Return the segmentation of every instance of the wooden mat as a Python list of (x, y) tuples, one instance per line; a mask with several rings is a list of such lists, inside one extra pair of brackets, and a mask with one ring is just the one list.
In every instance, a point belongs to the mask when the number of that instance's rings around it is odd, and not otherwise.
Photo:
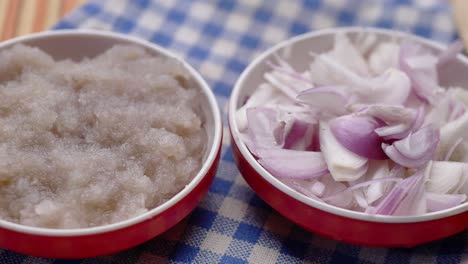
[(51, 27), (62, 17), (79, 5), (87, 1), (85, 0), (0, 0), (0, 41), (34, 32), (42, 31)]

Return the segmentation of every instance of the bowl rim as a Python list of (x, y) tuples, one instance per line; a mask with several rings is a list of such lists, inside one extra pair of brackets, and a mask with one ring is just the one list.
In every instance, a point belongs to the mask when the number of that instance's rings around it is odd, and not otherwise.
[[(439, 51), (443, 50), (447, 46), (438, 42), (409, 33), (396, 30), (370, 27), (338, 27), (313, 31), (293, 37), (283, 41), (264, 51), (246, 67), (236, 82), (231, 94), (229, 105), (228, 122), (233, 140), (232, 144), (236, 144), (242, 156), (257, 173), (261, 177), (280, 191), (295, 199), (299, 202), (328, 213), (348, 218), (370, 222), (383, 223), (413, 223), (436, 220), (460, 214), (468, 211), (468, 201), (455, 207), (440, 211), (413, 216), (399, 216), (373, 215), (341, 208), (314, 200), (292, 189), (274, 177), (258, 163), (241, 138), (235, 118), (240, 92), (244, 86), (243, 84), (254, 68), (264, 63), (264, 61), (268, 56), (281, 49), (298, 42), (325, 35), (331, 35), (342, 32), (345, 33), (371, 33), (393, 37), (400, 39), (405, 38), (412, 40)], [(468, 66), (468, 58), (461, 55), (456, 58)]]
[(129, 42), (136, 45), (170, 58), (174, 58), (182, 64), (184, 68), (188, 70), (191, 76), (200, 87), (202, 92), (206, 97), (208, 101), (213, 120), (213, 142), (202, 166), (194, 178), (185, 187), (169, 200), (158, 206), (144, 213), (126, 220), (110, 224), (93, 227), (70, 229), (58, 229), (28, 226), (0, 219), (0, 228), (2, 228), (21, 233), (33, 235), (60, 237), (71, 237), (95, 235), (114, 231), (132, 226), (158, 216), (162, 213), (178, 203), (196, 188), (207, 175), (208, 171), (213, 167), (222, 143), (222, 137), (223, 129), (220, 109), (217, 102), (214, 94), (210, 87), (200, 74), (186, 61), (171, 51), (163, 47), (140, 38), (120, 33), (90, 29), (65, 29), (63, 30), (54, 30), (41, 32), (13, 38), (0, 43), (0, 50), (9, 46), (27, 41), (59, 37), (94, 37), (112, 40), (112, 39)]

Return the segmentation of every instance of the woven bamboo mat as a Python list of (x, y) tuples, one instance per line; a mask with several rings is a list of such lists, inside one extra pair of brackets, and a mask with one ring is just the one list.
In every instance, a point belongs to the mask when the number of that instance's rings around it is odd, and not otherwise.
[(87, 1), (85, 0), (0, 0), (0, 41), (12, 38), (18, 36), (45, 30), (55, 24), (58, 20), (76, 7)]

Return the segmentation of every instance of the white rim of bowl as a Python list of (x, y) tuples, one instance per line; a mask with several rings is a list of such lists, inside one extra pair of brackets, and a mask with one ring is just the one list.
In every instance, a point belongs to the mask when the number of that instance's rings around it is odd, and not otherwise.
[[(362, 27), (343, 27), (320, 30), (307, 33), (285, 40), (263, 52), (249, 64), (247, 68), (242, 73), (235, 85), (231, 94), (229, 105), (229, 114), (228, 121), (232, 131), (234, 142), (239, 149), (242, 155), (261, 177), (265, 180), (284, 193), (305, 204), (329, 213), (345, 217), (369, 222), (390, 223), (412, 223), (435, 220), (459, 214), (468, 211), (468, 202), (452, 208), (436, 212), (415, 216), (397, 216), (375, 215), (363, 213), (337, 207), (311, 199), (287, 186), (278, 180), (262, 167), (255, 159), (239, 136), (240, 133), (237, 126), (235, 116), (239, 99), (239, 94), (245, 80), (253, 68), (264, 63), (265, 58), (280, 49), (302, 40), (328, 34), (332, 35), (339, 32), (350, 33), (354, 32), (373, 33), (400, 38), (404, 37), (418, 42), (435, 49), (440, 50), (444, 49), (446, 46), (440, 43), (414, 35), (400, 31), (385, 29)], [(468, 59), (458, 55), (458, 59), (468, 66)]]
[(130, 42), (137, 45), (171, 58), (178, 60), (189, 71), (191, 75), (200, 86), (203, 93), (207, 97), (214, 120), (214, 130), (213, 143), (209, 152), (203, 165), (197, 174), (187, 186), (169, 200), (145, 213), (129, 219), (111, 224), (87, 228), (67, 229), (54, 229), (28, 226), (15, 223), (0, 219), (0, 228), (8, 229), (16, 232), (34, 235), (38, 235), (59, 237), (95, 235), (109, 232), (125, 228), (155, 217), (176, 204), (194, 190), (205, 177), (214, 164), (219, 150), (221, 146), (222, 130), (222, 122), (220, 110), (214, 95), (208, 84), (196, 70), (184, 60), (170, 51), (158, 45), (139, 38), (118, 33), (87, 29), (76, 29), (74, 30), (55, 30), (42, 32), (14, 38), (0, 43), (0, 49), (10, 45), (26, 41), (61, 36), (59, 37), (74, 36), (93, 36), (120, 40)]

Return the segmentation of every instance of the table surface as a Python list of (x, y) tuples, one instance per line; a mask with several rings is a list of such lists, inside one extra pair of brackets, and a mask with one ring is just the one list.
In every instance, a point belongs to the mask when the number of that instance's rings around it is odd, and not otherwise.
[[(235, 80), (250, 61), (260, 53), (275, 44), (292, 36), (309, 31), (329, 27), (357, 25), (399, 29), (447, 43), (456, 38), (455, 31), (447, 1), (387, 0), (378, 1), (364, 0), (307, 0), (281, 1), (244, 0), (238, 1), (192, 0), (153, 1), (95, 0), (80, 6), (55, 25), (54, 29), (75, 28), (90, 28), (115, 31), (133, 35), (156, 43), (177, 53), (195, 67), (213, 88), (226, 121), (226, 105)], [(259, 198), (244, 181), (233, 162), (228, 135), (224, 139), (219, 171), (209, 193), (192, 214), (166, 233), (134, 248), (113, 255), (81, 260), (65, 261), (37, 258), (0, 249), (0, 263), (199, 263), (383, 263), (468, 263), (468, 232), (409, 249), (360, 247), (327, 239), (306, 231), (281, 216)], [(44, 29), (53, 24), (64, 14), (83, 1), (79, 0), (52, 1), (0, 0), (0, 38), (4, 39)]]

